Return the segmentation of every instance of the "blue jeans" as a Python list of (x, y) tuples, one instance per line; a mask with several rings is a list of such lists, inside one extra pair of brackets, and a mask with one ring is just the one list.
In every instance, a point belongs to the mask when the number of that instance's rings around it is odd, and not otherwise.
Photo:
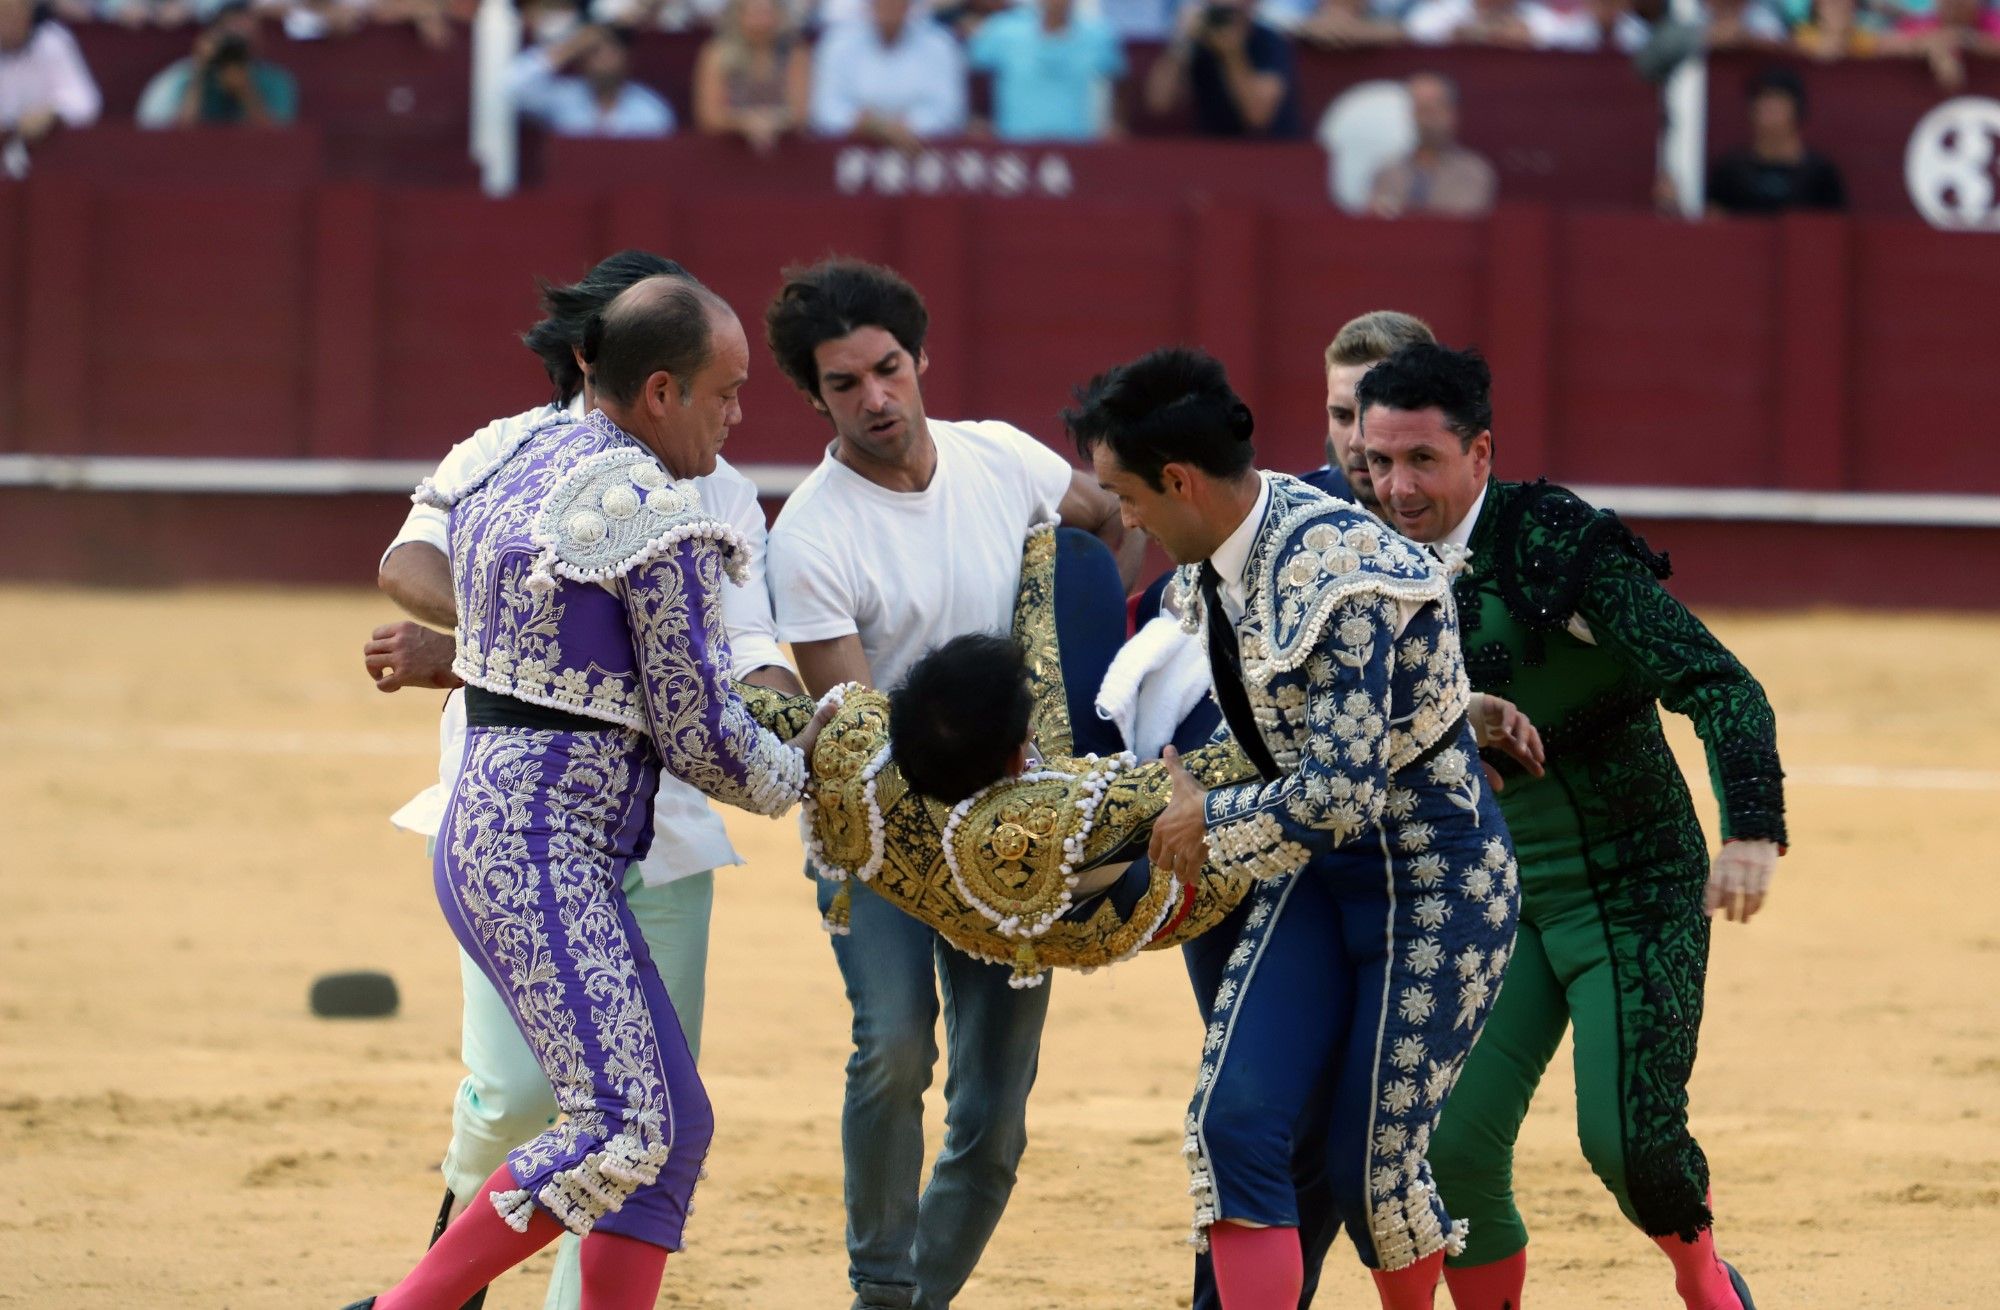
[[(863, 884), (851, 883), (850, 934), (831, 938), (853, 1013), (854, 1053), (848, 1061), (842, 1127), (850, 1278), (857, 1310), (946, 1310), (969, 1277), (1004, 1210), (1026, 1142), (1025, 1105), (1035, 1077), (1050, 988), (1010, 989), (1008, 966), (979, 962), (947, 945), (934, 930), (881, 899)], [(928, 1185), (919, 1190), (925, 1153), (922, 1100), (938, 1056), (934, 1037), (941, 996), (947, 1040), (946, 1133)], [(838, 885), (821, 880), (817, 888), (823, 913)]]

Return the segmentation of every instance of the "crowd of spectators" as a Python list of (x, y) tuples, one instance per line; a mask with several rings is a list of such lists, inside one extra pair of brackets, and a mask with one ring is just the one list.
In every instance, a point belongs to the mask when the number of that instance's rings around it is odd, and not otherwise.
[[(639, 27), (705, 28), (685, 121), (702, 133), (738, 135), (762, 153), (790, 134), (864, 138), (907, 150), (932, 139), (985, 134), (1004, 141), (1099, 141), (1122, 134), (1122, 112), (1175, 116), (1209, 137), (1303, 138), (1295, 53), (1301, 44), (1336, 47), (1475, 45), (1556, 51), (1618, 50), (1656, 81), (1687, 55), (1702, 48), (1800, 52), (1815, 58), (1923, 58), (1947, 89), (1963, 82), (1966, 55), (2000, 54), (2000, 0), (1705, 0), (1698, 23), (1669, 18), (1666, 0), (521, 0), (525, 46), (509, 70), (508, 86), (521, 119), (558, 135), (660, 137), (684, 124), (665, 96), (631, 76), (629, 34)], [(368, 23), (411, 24), (426, 41), (451, 45), (476, 0), (0, 0), (0, 143), (14, 172), (24, 150), (59, 126), (84, 127), (100, 114), (100, 97), (64, 20), (188, 26), (192, 50), (152, 79), (135, 114), (144, 127), (287, 124), (299, 113), (294, 77), (259, 51), (259, 30), (278, 22), (292, 39), (335, 39)], [(1407, 83), (1415, 146), (1376, 176), (1367, 203), (1376, 214), (1478, 214), (1494, 202), (1494, 167), (1457, 140), (1458, 92), (1445, 78), (1422, 74)], [(1804, 92), (1795, 79), (1760, 88), (1752, 106), (1753, 147), (1717, 165), (1709, 205), (1731, 211), (1842, 203), (1837, 173), (1803, 145)], [(1127, 60), (1135, 42), (1158, 45), (1142, 70)], [(976, 110), (973, 76), (990, 80)]]

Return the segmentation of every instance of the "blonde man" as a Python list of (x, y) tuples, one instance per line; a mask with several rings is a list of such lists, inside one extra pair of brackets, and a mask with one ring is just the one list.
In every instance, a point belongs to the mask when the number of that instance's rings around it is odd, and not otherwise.
[(1394, 310), (1376, 310), (1356, 317), (1341, 327), (1325, 350), (1325, 369), (1327, 384), (1327, 463), (1323, 469), (1304, 475), (1304, 480), (1334, 496), (1354, 501), (1380, 518), (1381, 512), (1361, 445), (1355, 389), (1363, 373), (1408, 344), (1435, 344), (1436, 338), (1426, 321)]

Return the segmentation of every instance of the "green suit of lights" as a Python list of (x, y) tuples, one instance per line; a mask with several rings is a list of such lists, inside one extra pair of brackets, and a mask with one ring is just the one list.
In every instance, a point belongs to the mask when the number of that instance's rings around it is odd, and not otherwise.
[(1709, 939), (1704, 900), (1710, 856), (1685, 783), (1664, 739), (1658, 705), (1688, 716), (1705, 746), (1725, 839), (1786, 840), (1773, 710), (1756, 680), (1662, 584), (1668, 565), (1617, 520), (1557, 486), (1491, 482), (1469, 543), (1472, 559), (1455, 584), (1469, 675), (1476, 690), (1511, 699), (1542, 731), (1547, 774), (1538, 780), (1497, 759), (1508, 781), (1499, 798), (1522, 868), (1523, 902), (1518, 943), (1500, 997), (1443, 1116), (1430, 1157), (1449, 1212), (1470, 1220), (1470, 1244), (1453, 1266), (1482, 1265), (1525, 1247), (1527, 1234), (1512, 1194), (1512, 1147), (1534, 1091), (1568, 1024), (1574, 1024), (1579, 1137), (1587, 1158), (1629, 1219), (1650, 1235), (1693, 1238), (1710, 1223), (1707, 1162), (1687, 1125), (1687, 1085), (1695, 1057)]

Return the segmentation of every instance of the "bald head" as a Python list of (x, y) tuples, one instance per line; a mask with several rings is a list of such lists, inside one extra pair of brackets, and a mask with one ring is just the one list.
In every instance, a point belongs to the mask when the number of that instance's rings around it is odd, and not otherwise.
[(671, 375), (683, 404), (688, 402), (694, 377), (712, 360), (716, 327), (736, 317), (726, 303), (698, 282), (686, 276), (662, 275), (641, 279), (616, 296), (586, 329), (582, 352), (598, 396), (616, 405), (629, 405), (638, 400), (649, 378), (660, 373)]
[(583, 352), (600, 409), (618, 426), (652, 450), (675, 478), (699, 477), (713, 472), (729, 431), (743, 416), (737, 395), (748, 380), (749, 352), (742, 325), (727, 303), (689, 277), (658, 276), (639, 281), (615, 297), (587, 330)]

